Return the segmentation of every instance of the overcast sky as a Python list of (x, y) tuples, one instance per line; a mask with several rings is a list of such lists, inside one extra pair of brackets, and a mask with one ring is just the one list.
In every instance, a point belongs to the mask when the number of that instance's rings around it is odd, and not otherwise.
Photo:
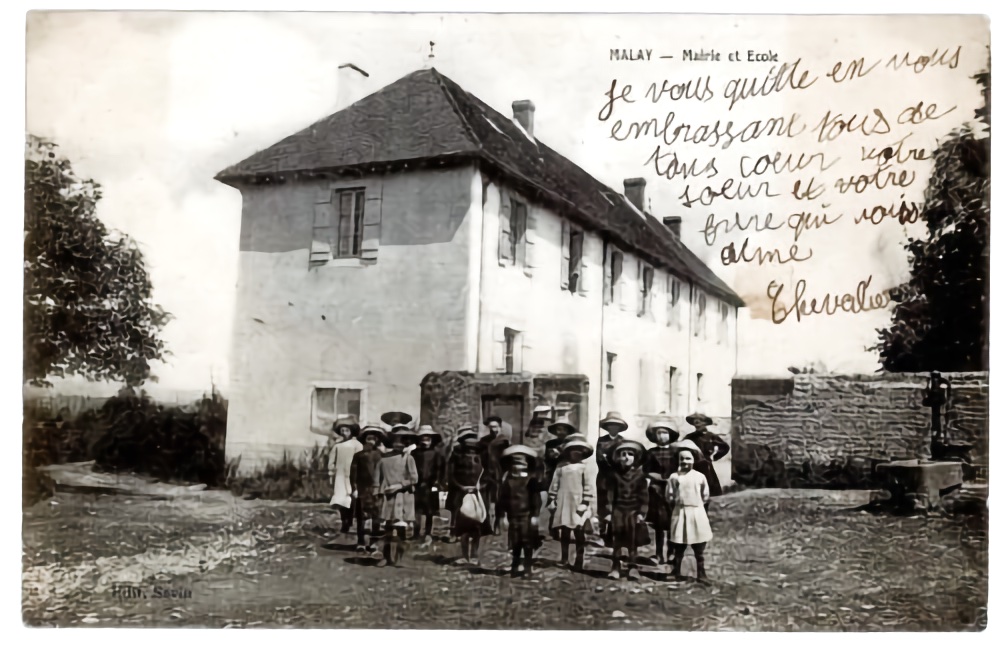
[[(928, 149), (961, 123), (971, 121), (981, 98), (970, 76), (985, 66), (989, 24), (977, 17), (769, 17), (404, 15), (242, 14), (33, 14), (29, 17), (27, 72), (27, 130), (56, 141), (79, 173), (103, 185), (99, 217), (140, 242), (150, 268), (157, 301), (176, 317), (163, 333), (174, 356), (156, 371), (164, 389), (202, 389), (213, 379), (225, 388), (236, 278), (241, 203), (238, 191), (213, 181), (215, 173), (334, 111), (338, 64), (352, 62), (370, 72), (370, 92), (426, 65), (429, 41), (435, 41), (433, 66), (507, 116), (513, 99), (532, 99), (536, 106), (536, 136), (618, 191), (627, 177), (644, 176), (653, 214), (683, 216), (683, 240), (754, 307), (740, 312), (740, 374), (782, 373), (788, 366), (819, 362), (832, 371), (871, 372), (877, 367), (875, 328), (887, 325), (889, 310), (772, 322), (767, 287), (772, 280), (785, 283), (789, 294), (798, 279), (808, 280), (808, 297), (855, 292), (858, 282), (872, 275), (871, 294), (906, 279), (904, 242), (921, 231), (894, 223), (852, 225), (864, 206), (920, 200), (932, 163), (909, 163), (891, 168), (913, 174), (909, 187), (840, 195), (832, 187), (837, 178), (873, 172), (873, 165), (859, 161), (862, 147), (882, 149), (911, 132), (904, 149)], [(681, 142), (661, 148), (687, 161), (717, 159), (718, 177), (665, 180), (644, 164), (657, 144), (652, 138), (618, 142), (610, 137), (612, 123), (658, 119), (674, 110), (677, 123), (747, 122), (797, 113), (810, 131), (795, 139), (763, 138), (722, 149)], [(820, 212), (822, 203), (840, 222), (800, 236), (799, 248), (811, 250), (811, 259), (794, 265), (722, 264), (722, 245), (743, 238), (719, 232), (715, 246), (707, 246), (701, 233), (707, 217), (773, 213), (776, 223), (800, 208)], [(739, 159), (777, 152), (841, 161), (824, 172), (760, 176), (778, 196), (684, 208), (678, 199), (688, 182), (694, 191), (739, 175)], [(740, 101), (730, 110), (724, 94), (730, 79), (764, 77), (774, 63), (728, 62), (728, 52), (751, 50), (777, 53), (779, 63), (801, 59), (797, 74), (808, 69), (816, 85)], [(827, 112), (859, 115), (854, 125), (878, 107), (892, 124), (890, 134), (865, 136), (855, 130), (821, 145), (812, 129)], [(699, 79), (713, 88), (713, 99), (649, 102), (643, 97), (650, 83)], [(836, 62), (863, 56), (873, 69), (866, 77), (836, 85), (824, 76)], [(607, 123), (597, 119), (612, 79), (632, 85), (635, 103), (617, 107)], [(885, 68), (891, 55), (931, 56), (935, 48), (956, 66)], [(901, 110), (935, 102), (943, 116), (917, 126), (897, 124)], [(793, 180), (812, 177), (828, 189), (817, 201), (799, 202), (789, 196)], [(795, 235), (787, 228), (751, 238), (751, 246), (781, 249), (786, 257)], [(609, 61), (611, 48), (653, 51), (653, 61)], [(682, 61), (682, 50), (703, 48), (723, 54), (719, 63)]]

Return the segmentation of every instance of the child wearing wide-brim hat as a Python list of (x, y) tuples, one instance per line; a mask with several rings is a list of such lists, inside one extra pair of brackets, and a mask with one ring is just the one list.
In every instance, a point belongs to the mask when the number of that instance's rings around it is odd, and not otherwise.
[(612, 452), (614, 467), (608, 478), (608, 500), (611, 511), (610, 530), (609, 538), (613, 552), (613, 563), (610, 578), (615, 579), (620, 578), (621, 552), (624, 548), (627, 552), (629, 578), (635, 578), (637, 551), (638, 547), (649, 543), (649, 537), (644, 521), (647, 511), (649, 494), (642, 464), (645, 449), (640, 443), (630, 440), (624, 440), (615, 447)]
[[(662, 414), (647, 427), (646, 436), (655, 446), (647, 450), (644, 469), (649, 482), (649, 507), (646, 522), (653, 528), (655, 540), (655, 554), (652, 559), (654, 564), (660, 564), (671, 561), (669, 539), (669, 533), (671, 517), (671, 509), (666, 497), (667, 483), (669, 477), (677, 470), (676, 453), (672, 446), (680, 437), (679, 432), (672, 428), (672, 423)], [(665, 542), (668, 554), (664, 557)]]
[(415, 435), (419, 442), (418, 447), (411, 452), (417, 467), (418, 480), (414, 490), (415, 509), (417, 518), (414, 531), (414, 537), (419, 539), (421, 532), (421, 519), (423, 519), (425, 536), (424, 541), (425, 546), (430, 544), (434, 517), (441, 509), (439, 490), (443, 489), (446, 476), (445, 458), (439, 447), (443, 437), (431, 425), (423, 424), (416, 430)]
[(593, 498), (587, 468), (583, 461), (593, 455), (593, 448), (583, 440), (567, 440), (560, 451), (561, 464), (556, 468), (550, 488), (548, 508), (552, 514), (551, 527), (559, 532), (561, 545), (561, 564), (568, 564), (570, 537), (574, 537), (576, 544), (576, 555), (574, 567), (579, 570), (583, 568), (585, 544), (585, 527), (591, 516), (591, 505)]
[(461, 507), (466, 495), (480, 493), (482, 477), (484, 472), (483, 460), (478, 443), (479, 435), (471, 425), (461, 425), (456, 434), (456, 444), (448, 461), (449, 486), (447, 504), (451, 519), (450, 524), (452, 538), (457, 537), (461, 540), (462, 555), (458, 562), (463, 564), (467, 562), (478, 563), (479, 542), (482, 535), (490, 530), (488, 515), (482, 522), (474, 520), (462, 514)]
[(378, 481), (377, 470), (383, 454), (378, 447), (386, 438), (385, 430), (376, 425), (367, 425), (361, 429), (358, 438), (364, 447), (353, 456), (350, 472), (350, 479), (354, 504), (358, 540), (357, 545), (359, 552), (370, 550), (374, 551), (374, 547), (365, 547), (365, 520), (370, 518), (372, 539), (379, 535), (381, 511), (378, 500)]
[(383, 498), (381, 510), (381, 518), (387, 525), (382, 558), (379, 565), (396, 564), (403, 558), (406, 546), (406, 531), (413, 525), (415, 518), (413, 487), (418, 479), (416, 464), (412, 456), (402, 450), (414, 442), (415, 436), (413, 432), (407, 429), (398, 431), (388, 437), (391, 451), (383, 455), (377, 470), (378, 482), (378, 492)]
[(610, 510), (607, 500), (607, 480), (612, 470), (611, 453), (614, 447), (624, 439), (620, 434), (628, 429), (628, 425), (619, 412), (611, 411), (600, 421), (599, 426), (608, 433), (598, 438), (596, 452), (597, 478), (596, 482), (597, 492), (597, 511), (601, 529), (601, 536), (606, 544), (609, 540), (609, 532)]
[(714, 463), (729, 453), (731, 447), (722, 437), (707, 428), (713, 424), (713, 419), (702, 413), (694, 413), (685, 419), (694, 427), (694, 431), (688, 434), (685, 439), (697, 445), (704, 457), (696, 461), (695, 469), (705, 475), (709, 485), (711, 496), (718, 496), (722, 494), (721, 482), (714, 467)]
[(678, 469), (668, 480), (667, 497), (672, 507), (670, 534), (674, 557), (672, 575), (676, 578), (680, 578), (681, 563), (687, 546), (692, 546), (697, 564), (699, 580), (707, 580), (704, 562), (704, 549), (713, 536), (705, 505), (711, 497), (707, 478), (693, 467), (697, 459), (701, 454), (700, 449), (691, 441), (685, 440), (673, 445), (678, 457)]
[(341, 523), (341, 534), (348, 534), (355, 517), (350, 476), (350, 471), (354, 455), (364, 447), (357, 437), (361, 429), (356, 417), (351, 415), (340, 415), (333, 423), (332, 432), (342, 438), (330, 450), (328, 466), (329, 476), (333, 492), (330, 502), (330, 506), (339, 511)]
[(513, 445), (503, 450), (501, 462), (505, 470), (498, 492), (497, 509), (497, 517), (506, 516), (508, 524), (508, 543), (512, 556), (511, 577), (516, 574), (523, 554), (526, 578), (531, 576), (533, 553), (539, 542), (538, 525), (543, 487), (533, 470), (538, 461), (536, 451), (524, 445)]

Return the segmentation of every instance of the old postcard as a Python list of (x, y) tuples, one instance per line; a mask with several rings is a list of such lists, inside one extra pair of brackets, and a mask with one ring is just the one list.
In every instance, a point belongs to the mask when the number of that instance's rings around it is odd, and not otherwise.
[(786, 631), (982, 631), (987, 625), (988, 362), (990, 139), (989, 22), (982, 16), (33, 12), (27, 15), (24, 278), (22, 618), (27, 626)]

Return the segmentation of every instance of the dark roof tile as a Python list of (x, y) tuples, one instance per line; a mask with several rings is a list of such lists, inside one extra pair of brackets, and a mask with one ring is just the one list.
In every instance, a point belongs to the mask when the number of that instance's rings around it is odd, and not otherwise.
[(434, 69), (416, 71), (344, 109), (221, 172), (216, 178), (227, 183), (251, 182), (297, 174), (335, 171), (353, 167), (471, 155), (485, 162), (485, 166), (532, 193), (536, 199), (560, 213), (602, 233), (618, 245), (736, 305), (743, 306), (744, 302), (671, 232), (655, 218), (632, 206), (621, 194), (597, 180), (573, 162), (536, 139), (530, 138), (518, 125)]

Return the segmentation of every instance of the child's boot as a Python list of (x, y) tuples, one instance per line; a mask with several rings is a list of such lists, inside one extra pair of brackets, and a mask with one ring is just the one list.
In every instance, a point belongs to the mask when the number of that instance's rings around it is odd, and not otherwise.
[(524, 565), (524, 569), (523, 578), (527, 579), (532, 577), (532, 569), (533, 551), (530, 547), (525, 550)]
[(673, 569), (670, 576), (676, 579), (681, 579), (681, 566), (683, 558), (681, 554), (675, 552), (672, 564)]
[(562, 541), (561, 544), (561, 551), (560, 564), (564, 566), (569, 564), (569, 545), (568, 541)]
[(584, 567), (584, 559), (585, 547), (584, 543), (577, 542), (576, 547), (576, 552), (575, 561), (573, 566), (576, 571), (582, 571)]
[(627, 576), (628, 580), (635, 581), (639, 580), (639, 575), (637, 567), (634, 561), (631, 561), (629, 564)]
[(618, 558), (613, 559), (612, 569), (608, 575), (608, 578), (612, 580), (620, 580), (620, 562)]
[(699, 557), (696, 561), (697, 561), (697, 581), (704, 583), (709, 583), (705, 569), (704, 563), (704, 559)]

